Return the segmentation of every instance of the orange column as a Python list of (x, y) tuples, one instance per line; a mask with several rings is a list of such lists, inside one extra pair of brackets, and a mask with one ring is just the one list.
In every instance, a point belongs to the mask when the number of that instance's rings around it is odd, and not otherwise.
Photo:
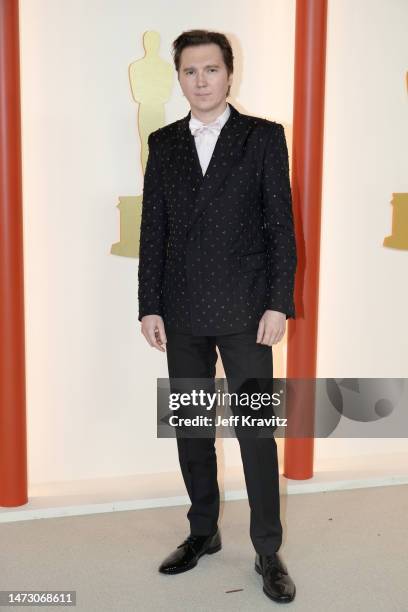
[(25, 387), (24, 296), (21, 155), (19, 45), (19, 25), (18, 0), (0, 0), (0, 506), (17, 506), (27, 503), (27, 460), (26, 437)]
[[(287, 378), (316, 378), (319, 277), (321, 199), (324, 119), (325, 70), (327, 15), (327, 0), (297, 0), (296, 9), (294, 96), (292, 164), (292, 185), (298, 255), (298, 267), (295, 286), (296, 320), (288, 320), (288, 334)], [(284, 476), (294, 479), (306, 479), (313, 476), (313, 456), (314, 438), (289, 438), (285, 440), (284, 463)], [(300, 399), (299, 404), (292, 407), (295, 412), (306, 414), (309, 420), (313, 420), (314, 398), (312, 393)]]

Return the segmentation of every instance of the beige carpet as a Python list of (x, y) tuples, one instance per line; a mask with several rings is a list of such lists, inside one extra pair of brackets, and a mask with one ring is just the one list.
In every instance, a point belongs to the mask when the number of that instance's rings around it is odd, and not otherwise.
[[(253, 569), (254, 552), (249, 537), (249, 512), (247, 500), (224, 503), (220, 522), (224, 547), (219, 553), (202, 558), (195, 570), (175, 576), (162, 576), (157, 571), (158, 564), (187, 534), (186, 507), (131, 511), (0, 524), (0, 590), (77, 590), (77, 610), (86, 612), (167, 611), (264, 611), (283, 607), (266, 598), (261, 589), (261, 578)], [(281, 553), (297, 586), (296, 600), (284, 608), (304, 612), (408, 612), (408, 485), (286, 496), (281, 498), (284, 539)], [(50, 606), (30, 609), (57, 610)], [(235, 589), (243, 589), (237, 592), (226, 593)]]

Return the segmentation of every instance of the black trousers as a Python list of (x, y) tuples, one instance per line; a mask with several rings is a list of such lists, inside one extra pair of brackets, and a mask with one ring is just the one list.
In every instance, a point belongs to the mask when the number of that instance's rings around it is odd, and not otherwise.
[[(194, 336), (187, 334), (166, 331), (169, 378), (215, 378), (217, 357), (216, 346), (218, 346), (228, 383), (229, 390), (238, 388), (241, 381), (254, 377), (273, 379), (272, 347), (256, 344), (256, 330), (248, 332), (218, 336)], [(267, 437), (240, 437), (237, 431), (250, 509), (250, 536), (256, 552), (266, 555), (271, 554), (280, 548), (282, 540), (282, 528), (280, 518), (279, 473), (276, 442), (273, 436)], [(214, 437), (206, 438), (177, 438), (178, 451), (181, 470), (191, 503), (187, 516), (190, 523), (190, 532), (195, 535), (208, 535), (216, 532), (219, 515), (220, 498), (217, 477), (217, 463)]]

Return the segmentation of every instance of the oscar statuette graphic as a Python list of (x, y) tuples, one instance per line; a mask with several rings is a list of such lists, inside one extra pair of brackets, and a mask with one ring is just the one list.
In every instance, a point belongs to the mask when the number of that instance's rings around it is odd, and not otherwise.
[[(142, 170), (144, 175), (148, 154), (148, 138), (150, 133), (165, 125), (165, 103), (170, 99), (174, 77), (174, 70), (172, 64), (164, 60), (159, 56), (160, 36), (157, 32), (149, 31), (143, 34), (143, 43), (145, 51), (144, 57), (132, 63), (129, 67), (129, 77), (132, 96), (134, 100), (138, 105), (137, 130), (141, 144), (141, 158)], [(120, 241), (113, 244), (111, 248), (111, 254), (137, 258), (139, 254), (140, 226), (143, 195), (137, 195), (119, 196), (119, 202), (117, 206), (120, 212)]]
[[(404, 250), (408, 250), (408, 193), (393, 193), (391, 202), (393, 207), (392, 224), (392, 234), (384, 238), (383, 246)], [(406, 85), (408, 89), (408, 71), (406, 74)]]

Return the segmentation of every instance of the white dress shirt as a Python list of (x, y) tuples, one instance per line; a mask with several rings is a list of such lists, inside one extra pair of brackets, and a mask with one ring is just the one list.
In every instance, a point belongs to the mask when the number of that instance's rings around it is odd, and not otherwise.
[(209, 164), (218, 138), (222, 128), (230, 116), (230, 108), (227, 103), (226, 109), (213, 122), (205, 124), (198, 119), (191, 113), (191, 117), (189, 123), (190, 130), (194, 137), (197, 151), (203, 175), (205, 174)]

